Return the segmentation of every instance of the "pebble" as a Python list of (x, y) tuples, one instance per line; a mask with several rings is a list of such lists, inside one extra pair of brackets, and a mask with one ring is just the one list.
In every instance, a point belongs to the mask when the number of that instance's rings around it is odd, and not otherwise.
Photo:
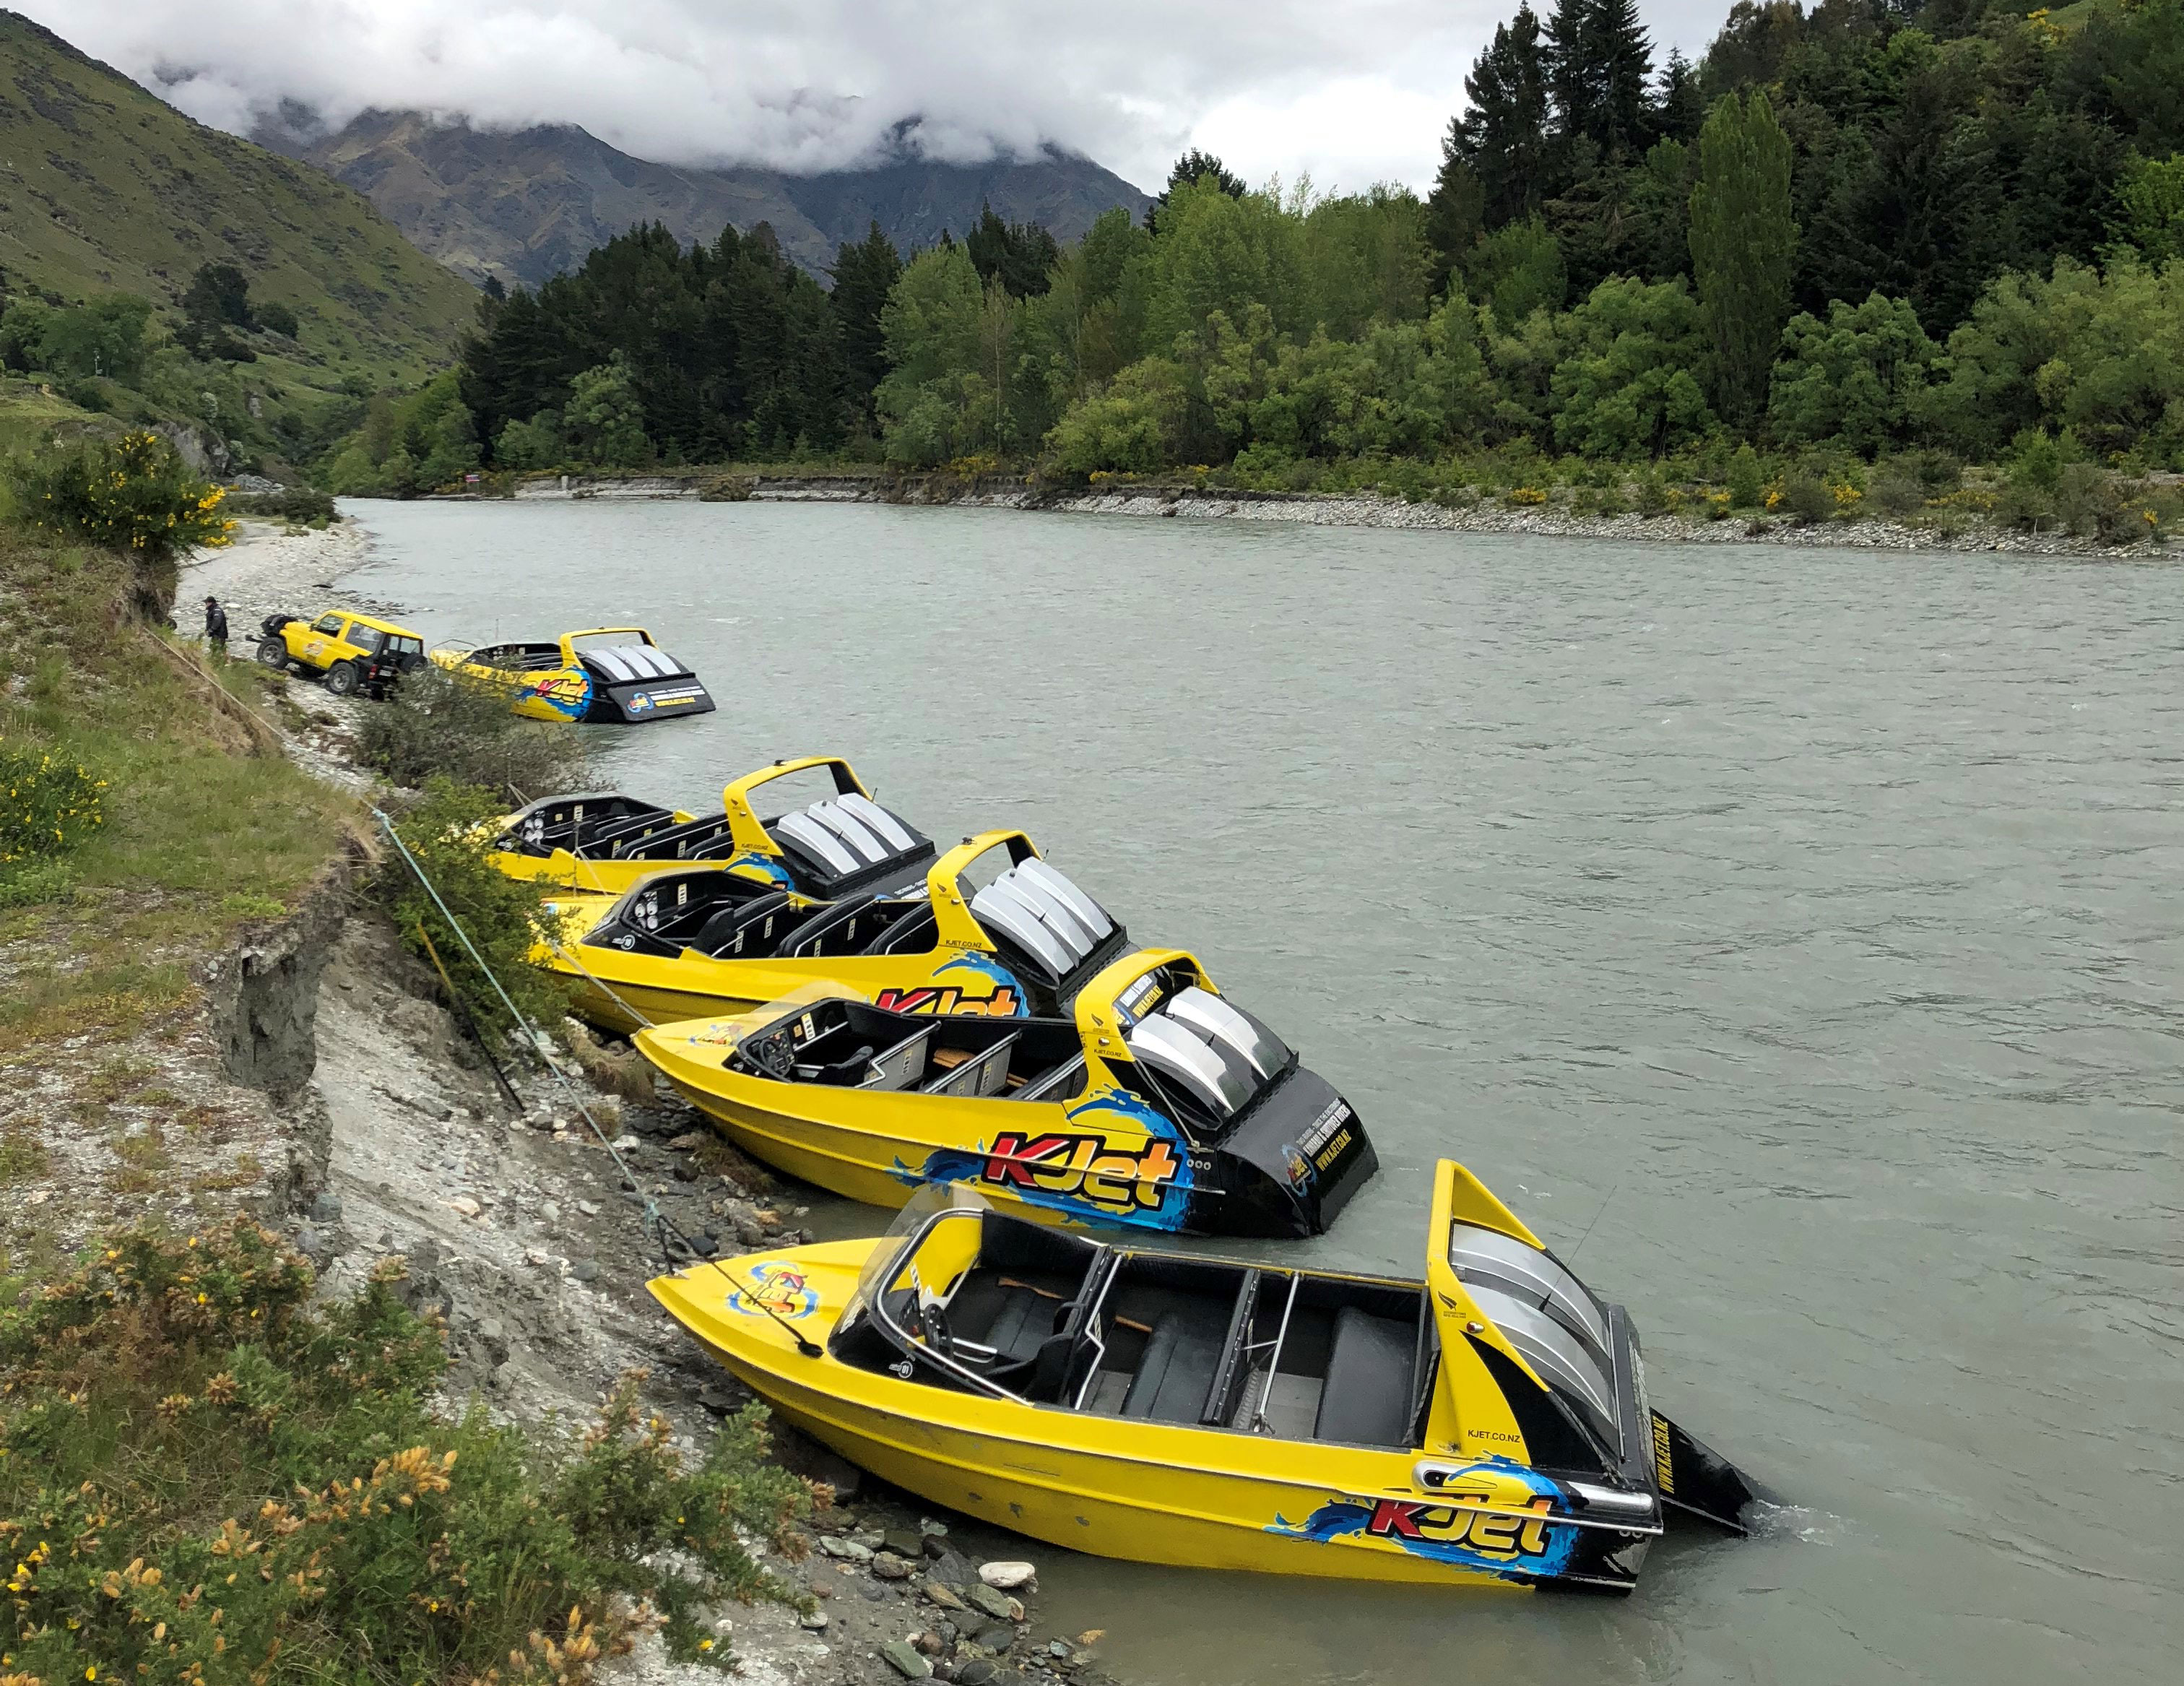
[(588, 1283), (596, 1280), (600, 1275), (600, 1268), (594, 1260), (581, 1259), (572, 1263), (568, 1269), (571, 1278), (581, 1283)]
[(934, 1605), (944, 1609), (958, 1611), (966, 1611), (968, 1607), (964, 1599), (945, 1583), (928, 1579), (923, 1589), (926, 1597)]
[(958, 1665), (955, 1672), (955, 1678), (958, 1686), (991, 1686), (999, 1673), (998, 1666), (989, 1659), (972, 1657)]
[(576, 1202), (576, 1208), (579, 1214), (588, 1218), (598, 1216), (600, 1209), (595, 1203), (583, 1199), (580, 1199)]
[(1004, 1594), (981, 1583), (974, 1583), (965, 1588), (965, 1594), (971, 1605), (998, 1622), (1012, 1622), (1020, 1618), (1021, 1605)]
[(901, 1529), (889, 1529), (883, 1535), (883, 1543), (885, 1549), (911, 1562), (918, 1562), (925, 1554), (921, 1534)]
[(552, 1202), (546, 1202), (539, 1208), (538, 1215), (541, 1222), (549, 1225), (557, 1224), (560, 1220), (561, 1214), (559, 1206)]
[(824, 1632), (829, 1624), (829, 1616), (824, 1610), (815, 1610), (800, 1616), (800, 1624), (805, 1629), (814, 1632)]
[(446, 1203), (449, 1209), (465, 1219), (475, 1219), (480, 1215), (482, 1209), (476, 1200), (466, 1196), (459, 1196), (448, 1200)]
[(819, 1549), (827, 1555), (844, 1560), (861, 1563), (871, 1561), (873, 1556), (871, 1548), (855, 1540), (838, 1536), (822, 1536), (818, 1542)]
[(880, 1654), (891, 1667), (905, 1678), (915, 1679), (930, 1678), (933, 1672), (931, 1662), (907, 1640), (894, 1639), (881, 1644)]
[(911, 1564), (902, 1557), (889, 1550), (883, 1550), (872, 1555), (871, 1560), (872, 1573), (881, 1580), (897, 1582), (906, 1580), (911, 1574)]
[(1018, 1637), (1013, 1627), (997, 1623), (979, 1629), (972, 1641), (982, 1649), (999, 1655), (1007, 1652), (1015, 1644)]
[(339, 1222), (343, 1215), (343, 1203), (340, 1196), (331, 1190), (324, 1190), (317, 1194), (311, 1205), (310, 1216), (314, 1223), (322, 1225), (330, 1225)]
[(1009, 1560), (991, 1562), (982, 1565), (978, 1572), (981, 1580), (987, 1586), (1005, 1590), (1016, 1588), (1035, 1577), (1035, 1566), (1028, 1561)]
[(1058, 1659), (1067, 1659), (1070, 1655), (1070, 1647), (1061, 1641), (1050, 1641), (1047, 1648), (1049, 1655)]

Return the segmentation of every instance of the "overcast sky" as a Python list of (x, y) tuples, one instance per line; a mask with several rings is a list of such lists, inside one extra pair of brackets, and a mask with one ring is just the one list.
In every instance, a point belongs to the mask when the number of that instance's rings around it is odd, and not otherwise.
[[(924, 152), (952, 159), (1028, 152), (1047, 140), (1085, 153), (1151, 191), (1182, 148), (1202, 145), (1253, 183), (1308, 170), (1321, 190), (1356, 189), (1383, 179), (1428, 186), (1469, 63), (1516, 0), (11, 0), (24, 11), (210, 125), (246, 132), (258, 111), (285, 95), (306, 101), (339, 123), (366, 106), (421, 107), (499, 127), (568, 120), (640, 157), (682, 163), (749, 162), (807, 171), (861, 162), (894, 125), (913, 119)], [(1641, 0), (1661, 53), (1672, 40), (1695, 53), (1719, 25), (1727, 0)]]

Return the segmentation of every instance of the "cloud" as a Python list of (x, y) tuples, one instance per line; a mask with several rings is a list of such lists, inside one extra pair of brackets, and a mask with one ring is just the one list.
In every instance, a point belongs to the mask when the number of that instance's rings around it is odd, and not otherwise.
[[(1323, 191), (1393, 178), (1425, 187), (1472, 59), (1512, 6), (1501, 0), (1202, 0), (1009, 4), (998, 0), (478, 0), (458, 9), (440, 0), (199, 0), (177, 8), (130, 0), (14, 0), (25, 12), (209, 124), (242, 133), (285, 97), (313, 106), (337, 125), (369, 107), (424, 109), (493, 127), (575, 122), (638, 156), (682, 164), (755, 163), (800, 172), (854, 165), (878, 156), (897, 134), (928, 155), (957, 161), (1033, 154), (1048, 142), (1088, 154), (1140, 184), (1157, 187), (1178, 151), (1204, 145), (1251, 181), (1308, 170)], [(1650, 7), (1658, 35), (1694, 48), (1719, 20), (1719, 0)]]

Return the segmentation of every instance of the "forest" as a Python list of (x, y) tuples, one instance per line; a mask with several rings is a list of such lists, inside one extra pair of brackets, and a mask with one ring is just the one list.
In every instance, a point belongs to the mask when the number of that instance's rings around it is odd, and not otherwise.
[(1143, 221), (1112, 211), (1072, 246), (994, 217), (905, 259), (878, 234), (842, 248), (827, 288), (794, 268), (764, 226), (685, 250), (658, 228), (633, 230), (537, 292), (487, 300), (458, 370), (401, 403), (381, 403), (332, 468), (336, 490), (413, 489), (477, 470), (849, 458), (911, 468), (1010, 466), (1069, 483), (1190, 470), (1237, 485), (1301, 488), (1461, 480), (1465, 462), (1653, 465), (1703, 464), (1708, 478), (1750, 481), (1754, 455), (1850, 491), (1875, 462), (1898, 462), (1934, 489), (1965, 462), (2026, 462), (2048, 483), (2075, 462), (2140, 471), (2184, 467), (2184, 0), (2097, 0), (2031, 14), (1970, 1), (1739, 1), (1702, 59), (1657, 56), (1631, 0), (1557, 0), (1544, 15), (1521, 5), (1475, 61), (1429, 195), (1396, 187), (1322, 195), (1308, 180), (1249, 187), (1209, 156), (1186, 156)]

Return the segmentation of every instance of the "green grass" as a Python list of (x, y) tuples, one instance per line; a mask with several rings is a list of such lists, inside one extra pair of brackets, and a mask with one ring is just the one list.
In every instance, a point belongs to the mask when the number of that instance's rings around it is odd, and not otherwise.
[(71, 1035), (127, 1036), (177, 1013), (195, 998), (188, 963), (243, 921), (282, 910), (343, 846), (344, 834), (360, 822), (356, 804), (313, 779), (278, 752), (235, 709), (258, 695), (254, 670), (240, 664), (218, 674), (123, 613), (129, 571), (119, 557), (43, 545), (0, 528), (0, 740), (54, 751), (84, 763), (106, 781), (104, 827), (59, 863), (66, 869), (53, 900), (0, 913), (0, 938), (24, 946), (0, 1002), (0, 1064), (35, 1057), (40, 1046)]

